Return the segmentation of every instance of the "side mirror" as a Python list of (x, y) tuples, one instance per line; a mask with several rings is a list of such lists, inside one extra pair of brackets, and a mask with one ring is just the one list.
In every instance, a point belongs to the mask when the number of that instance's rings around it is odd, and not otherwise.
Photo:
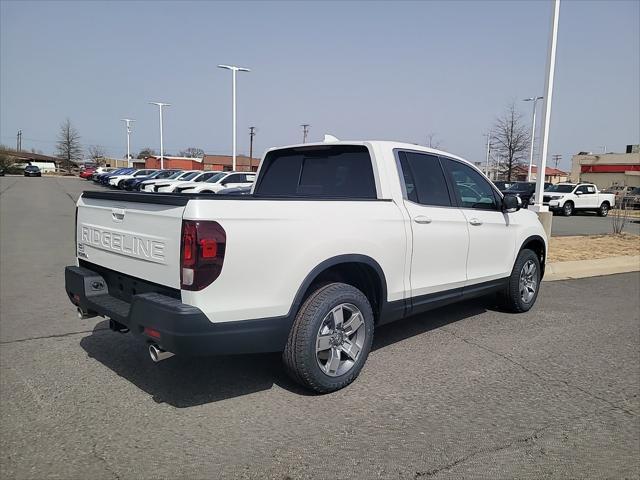
[(576, 190), (575, 195), (581, 195), (582, 193), (582, 191), (577, 191)]
[(502, 208), (503, 212), (510, 213), (516, 212), (516, 211), (520, 210), (521, 206), (521, 200), (519, 196), (513, 195), (508, 194), (503, 197)]

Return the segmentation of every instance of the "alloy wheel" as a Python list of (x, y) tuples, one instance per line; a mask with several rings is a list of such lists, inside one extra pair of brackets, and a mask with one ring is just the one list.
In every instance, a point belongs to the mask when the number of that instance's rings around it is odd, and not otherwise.
[(316, 337), (316, 356), (317, 362), (322, 372), (329, 376), (334, 377), (343, 375), (352, 369), (360, 354), (365, 343), (366, 333), (364, 318), (361, 312), (354, 304), (342, 303), (334, 308), (326, 315), (321, 324)]
[(527, 304), (531, 302), (535, 295), (538, 285), (537, 266), (533, 260), (528, 260), (523, 266), (520, 273), (519, 286), (520, 296), (522, 301)]

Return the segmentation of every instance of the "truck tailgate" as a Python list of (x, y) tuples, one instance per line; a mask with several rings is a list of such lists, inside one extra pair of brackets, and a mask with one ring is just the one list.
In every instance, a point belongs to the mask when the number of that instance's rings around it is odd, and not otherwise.
[(148, 194), (105, 192), (85, 192), (78, 201), (76, 240), (77, 255), (80, 259), (158, 284), (180, 289), (180, 243), (183, 212), (188, 199), (183, 197)]

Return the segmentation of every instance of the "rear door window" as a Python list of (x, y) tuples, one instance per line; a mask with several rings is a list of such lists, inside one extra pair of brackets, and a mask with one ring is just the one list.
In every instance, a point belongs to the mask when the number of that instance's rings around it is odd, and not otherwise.
[(438, 157), (434, 155), (411, 152), (399, 152), (399, 157), (405, 189), (407, 194), (407, 199), (415, 203), (434, 206), (451, 206), (451, 202), (444, 174)]
[(366, 146), (344, 145), (323, 146), (299, 147), (268, 152), (254, 194), (268, 196), (348, 198), (365, 199), (376, 199), (376, 186), (370, 154)]

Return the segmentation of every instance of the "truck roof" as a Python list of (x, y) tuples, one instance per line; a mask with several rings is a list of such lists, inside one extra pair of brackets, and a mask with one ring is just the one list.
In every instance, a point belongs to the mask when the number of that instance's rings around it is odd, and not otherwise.
[(464, 161), (471, 164), (469, 161), (457, 155), (444, 151), (416, 144), (395, 141), (383, 140), (366, 140), (345, 141), (316, 142), (300, 144), (295, 144), (271, 148), (266, 151), (268, 151), (292, 148), (317, 146), (338, 145), (359, 145), (375, 147), (377, 146), (387, 149), (399, 149), (412, 150), (435, 154), (436, 155), (443, 155), (452, 158)]

